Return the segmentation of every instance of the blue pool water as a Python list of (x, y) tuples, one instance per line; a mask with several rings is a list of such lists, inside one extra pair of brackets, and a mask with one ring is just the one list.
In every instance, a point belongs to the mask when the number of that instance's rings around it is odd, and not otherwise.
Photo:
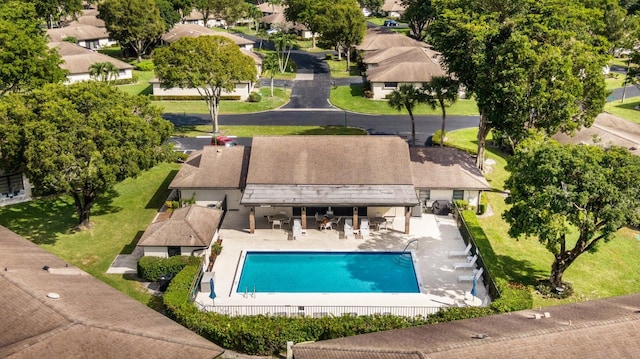
[(416, 273), (410, 253), (390, 252), (247, 252), (242, 268), (237, 292), (253, 291), (254, 287), (256, 292), (294, 293), (420, 293)]

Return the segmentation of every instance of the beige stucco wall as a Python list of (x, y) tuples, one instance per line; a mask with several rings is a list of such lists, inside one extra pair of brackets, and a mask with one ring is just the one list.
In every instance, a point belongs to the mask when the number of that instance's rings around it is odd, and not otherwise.
[[(162, 96), (199, 96), (197, 89), (193, 88), (181, 88), (177, 87), (168, 89), (163, 89), (158, 81), (153, 84), (153, 95)], [(254, 83), (241, 82), (243, 83), (237, 83), (234, 90), (230, 92), (223, 91), (223, 95), (239, 96), (242, 101), (246, 100), (253, 89)]]
[(384, 88), (384, 82), (371, 82), (371, 87), (373, 94), (373, 99), (378, 100), (386, 99), (384, 98), (389, 94), (390, 94), (404, 84), (409, 84), (415, 87), (421, 87), (423, 83), (405, 83), (399, 82), (396, 88)]
[(238, 210), (241, 197), (241, 191), (238, 189), (229, 189), (211, 190), (201, 189), (197, 190), (191, 189), (181, 189), (181, 198), (188, 199), (195, 195), (196, 204), (205, 207), (209, 205), (213, 205), (223, 201), (226, 195), (227, 199), (227, 210)]
[[(74, 83), (82, 81), (93, 81), (93, 80), (89, 74), (90, 73), (82, 73), (78, 74), (72, 74), (67, 76), (67, 81), (64, 83), (69, 84)], [(116, 80), (125, 79), (131, 79), (132, 77), (132, 69), (126, 69), (124, 70), (120, 70), (119, 75), (120, 76), (116, 78)]]

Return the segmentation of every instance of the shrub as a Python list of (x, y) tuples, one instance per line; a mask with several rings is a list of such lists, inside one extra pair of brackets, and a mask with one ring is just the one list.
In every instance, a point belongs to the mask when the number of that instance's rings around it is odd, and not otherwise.
[(75, 44), (78, 44), (78, 39), (75, 37), (66, 37), (62, 39), (63, 42), (67, 42)]
[(374, 97), (373, 91), (369, 90), (364, 90), (363, 93), (364, 97), (369, 98), (370, 98), (370, 99)]
[(154, 65), (152, 61), (148, 60), (145, 60), (139, 63), (138, 62), (134, 63), (134, 66), (135, 70), (142, 71), (153, 71), (154, 69)]
[(259, 93), (255, 92), (251, 92), (248, 97), (247, 101), (250, 102), (256, 102), (254, 103), (260, 102), (262, 97)]
[[(432, 143), (435, 145), (440, 145), (441, 143), (441, 138), (444, 136), (441, 136), (441, 130), (437, 130), (432, 136)], [(446, 141), (446, 132), (445, 130), (444, 138)]]
[(133, 74), (132, 78), (124, 79), (117, 79), (110, 81), (111, 84), (116, 85), (124, 85), (136, 83), (138, 82), (138, 76), (134, 75)]
[[(165, 95), (153, 95), (148, 97), (153, 101), (196, 101), (203, 100), (202, 96), (196, 95), (191, 96)], [(232, 100), (237, 101), (241, 100), (241, 96), (231, 95), (224, 95), (220, 97), (220, 100)]]
[(469, 202), (465, 200), (455, 200), (455, 203), (457, 207), (461, 210), (465, 210), (469, 209)]
[(216, 255), (220, 255), (221, 252), (223, 248), (221, 242), (215, 242), (212, 246), (212, 250)]
[(483, 215), (486, 211), (488, 204), (487, 200), (485, 195), (481, 195), (480, 200), (480, 204), (478, 207), (478, 213), (479, 215)]
[(188, 264), (196, 262), (200, 263), (200, 258), (187, 256), (175, 256), (167, 258), (148, 256), (143, 256), (138, 262), (137, 270), (138, 272), (138, 276), (150, 282), (158, 281), (159, 277), (166, 274), (175, 275), (181, 271)]
[(501, 297), (493, 301), (491, 305), (492, 309), (499, 313), (531, 309), (533, 302), (533, 298), (529, 289), (525, 285), (518, 283), (508, 282), (504, 280), (497, 280), (497, 285), (501, 293)]
[(325, 60), (333, 60), (333, 55), (330, 53), (326, 53), (325, 56)]

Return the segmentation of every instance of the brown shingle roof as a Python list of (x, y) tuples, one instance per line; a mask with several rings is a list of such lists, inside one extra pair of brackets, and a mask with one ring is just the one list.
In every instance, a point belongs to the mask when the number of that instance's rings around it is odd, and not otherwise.
[(215, 36), (220, 36), (228, 38), (238, 45), (254, 44), (254, 42), (245, 38), (222, 31), (215, 31), (206, 27), (196, 24), (176, 24), (173, 28), (161, 36), (162, 40), (168, 43), (174, 42), (183, 37)]
[(264, 13), (272, 14), (273, 13), (284, 13), (285, 7), (282, 5), (273, 5), (268, 2), (264, 2), (257, 5), (256, 6)]
[(402, 46), (398, 46), (385, 49), (377, 50), (366, 53), (363, 60), (364, 64), (383, 64), (387, 61), (391, 61), (400, 62), (400, 61), (409, 62), (424, 61), (428, 59), (434, 62), (439, 63), (440, 54), (428, 47)]
[(401, 0), (385, 0), (381, 8), (382, 11), (391, 12), (397, 12), (402, 13), (407, 8), (403, 5)]
[(85, 48), (68, 42), (52, 42), (47, 44), (51, 48), (55, 47), (60, 55), (64, 62), (60, 67), (69, 71), (69, 74), (82, 74), (89, 73), (91, 65), (102, 62), (110, 62), (116, 66), (119, 70), (129, 69), (133, 69), (134, 66), (117, 59)]
[(169, 189), (182, 189), (189, 188), (193, 189), (222, 188), (231, 188), (236, 189), (245, 187), (245, 183), (249, 158), (250, 148), (241, 146), (228, 147), (220, 146), (205, 146), (201, 151), (197, 151), (191, 154), (171, 183)]
[[(49, 253), (0, 225), (0, 315), (2, 326), (0, 333), (0, 357), (23, 358), (85, 358), (90, 357), (131, 358), (212, 358), (222, 354), (224, 350), (162, 315)], [(59, 299), (48, 299), (47, 294), (53, 292), (59, 294)], [(48, 266), (50, 270), (44, 270), (43, 266)]]
[[(548, 312), (551, 317), (534, 320), (532, 315), (540, 312), (531, 310), (390, 331), (367, 334), (293, 346), (295, 359), (337, 358), (346, 359), (375, 358), (431, 358), (435, 359), (460, 358), (634, 358), (640, 350), (640, 293), (628, 296), (543, 308), (543, 312)], [(479, 334), (487, 334), (485, 339), (473, 338)]]
[(419, 62), (400, 62), (386, 61), (378, 66), (373, 68), (367, 69), (366, 74), (367, 79), (372, 82), (402, 82), (409, 83), (414, 82), (419, 83), (431, 81), (434, 77), (441, 76), (445, 76), (446, 74), (440, 65), (429, 59)]
[(72, 26), (80, 24), (94, 26), (100, 28), (105, 28), (105, 24), (104, 20), (98, 19), (97, 16), (99, 13), (97, 9), (82, 9), (82, 15), (77, 18), (77, 20), (69, 21), (68, 26)]
[(174, 210), (171, 216), (167, 219), (153, 223), (147, 227), (138, 244), (140, 246), (172, 246), (195, 247), (208, 247), (211, 243), (213, 236), (219, 225), (222, 217), (223, 211), (215, 208), (207, 208), (195, 205), (192, 205)]
[(370, 51), (386, 49), (393, 47), (404, 47), (408, 46), (417, 47), (430, 47), (426, 43), (415, 40), (405, 35), (399, 34), (383, 28), (377, 27), (379, 28), (372, 28), (368, 29), (361, 44), (356, 47), (357, 49), (365, 51)]
[(445, 189), (488, 190), (491, 188), (479, 169), (475, 165), (475, 161), (468, 153), (454, 148), (444, 147), (410, 147), (411, 166), (413, 177), (413, 183), (416, 188)]
[(247, 184), (274, 184), (289, 185), (293, 184), (320, 185), (388, 185), (411, 184), (411, 174), (408, 151), (408, 144), (402, 139), (396, 136), (260, 136), (253, 139), (247, 180)]
[(81, 40), (87, 40), (108, 39), (109, 37), (106, 29), (93, 26), (89, 25), (80, 24), (77, 24), (66, 27), (47, 30), (47, 34), (52, 42), (59, 42), (68, 37), (72, 37)]

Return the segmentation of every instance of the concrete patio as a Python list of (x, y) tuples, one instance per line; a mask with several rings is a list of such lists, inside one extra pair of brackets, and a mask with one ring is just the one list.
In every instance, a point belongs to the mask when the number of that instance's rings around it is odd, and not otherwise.
[[(341, 224), (338, 230), (317, 230), (314, 217), (309, 219), (307, 233), (297, 240), (293, 240), (290, 226), (272, 229), (266, 218), (257, 218), (255, 234), (249, 233), (248, 211), (228, 211), (219, 234), (222, 239), (223, 251), (217, 258), (213, 270), (216, 298), (214, 304), (207, 292), (197, 294), (196, 302), (202, 306), (274, 306), (354, 306), (399, 307), (406, 306), (435, 307), (485, 305), (489, 302), (485, 287), (481, 279), (477, 283), (477, 298), (470, 297), (472, 281), (458, 282), (458, 275), (474, 275), (471, 269), (454, 269), (454, 263), (467, 260), (463, 257), (448, 257), (448, 251), (464, 250), (465, 246), (453, 217), (424, 214), (420, 217), (411, 217), (410, 234), (404, 234), (404, 217), (397, 217), (388, 230), (372, 231), (369, 237), (362, 239), (345, 239)], [(238, 272), (242, 251), (251, 250), (370, 251), (402, 251), (413, 239), (407, 250), (413, 252), (415, 264), (421, 286), (421, 294), (339, 294), (329, 293), (325, 294), (253, 293), (253, 288), (236, 289), (240, 274)]]

